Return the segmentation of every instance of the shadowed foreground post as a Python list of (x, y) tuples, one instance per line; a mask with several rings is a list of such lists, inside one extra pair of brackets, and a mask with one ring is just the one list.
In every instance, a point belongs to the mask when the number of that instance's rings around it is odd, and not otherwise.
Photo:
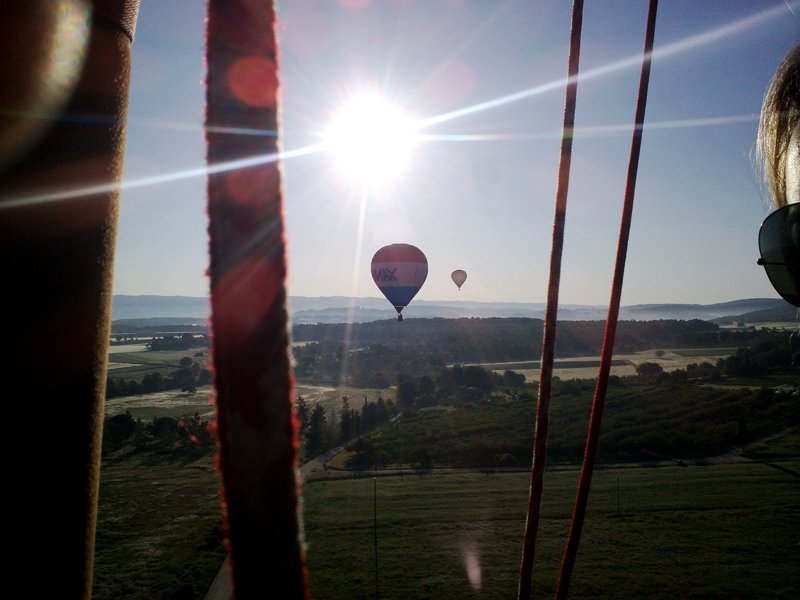
[[(277, 100), (278, 88), (274, 12), (271, 2), (250, 2), (243, 0), (210, 0), (207, 49), (207, 91), (208, 163), (212, 167), (233, 161), (244, 161), (235, 167), (209, 176), (210, 260), (213, 342), (220, 464), (234, 594), (238, 598), (302, 598), (306, 596), (304, 562), (299, 535), (298, 494), (296, 475), (297, 434), (293, 418), (294, 381), (290, 369), (290, 351), (285, 283), (286, 267), (277, 134)], [(260, 136), (221, 132), (223, 128), (263, 132)]]
[[(130, 64), (130, 36), (92, 13), (90, 2), (19, 2), (4, 4), (0, 21), (0, 65), (5, 93), (0, 93), (0, 133), (3, 139), (0, 163), (0, 269), (5, 311), (2, 370), (7, 466), (5, 477), (11, 530), (6, 532), (11, 559), (6, 565), (20, 597), (91, 598), (91, 592), (107, 355), (111, 313), (111, 284), (119, 191), (113, 189), (121, 177)], [(64, 95), (52, 103), (40, 102), (54, 82)], [(59, 80), (48, 68), (55, 64), (75, 77)], [(104, 186), (104, 191), (80, 192), (92, 184)]]

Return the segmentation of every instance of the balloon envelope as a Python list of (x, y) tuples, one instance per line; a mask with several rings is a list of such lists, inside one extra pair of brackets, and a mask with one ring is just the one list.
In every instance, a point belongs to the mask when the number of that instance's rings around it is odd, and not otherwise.
[(416, 246), (400, 243), (385, 246), (379, 249), (373, 257), (371, 264), (372, 277), (379, 289), (395, 308), (399, 315), (398, 319), (402, 321), (401, 311), (412, 300), (426, 280), (428, 269), (427, 260), (424, 254)]
[(467, 278), (467, 273), (463, 270), (458, 270), (452, 271), (451, 277), (454, 282), (458, 287), (459, 290)]

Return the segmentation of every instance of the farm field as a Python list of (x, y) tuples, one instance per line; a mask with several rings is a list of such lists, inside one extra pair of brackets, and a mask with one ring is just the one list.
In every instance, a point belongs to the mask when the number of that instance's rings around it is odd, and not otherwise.
[(765, 329), (776, 329), (793, 330), (797, 328), (797, 321), (766, 321), (764, 322), (753, 322), (755, 323), (745, 322), (740, 325), (738, 323), (720, 324), (720, 329), (740, 329), (744, 328)]
[[(797, 598), (800, 591), (800, 573), (796, 570), (797, 548), (793, 534), (800, 526), (797, 496), (800, 461), (745, 463), (682, 467), (598, 469), (595, 474), (589, 508), (570, 593), (570, 598)], [(528, 484), (526, 473), (457, 473), (310, 480), (304, 484), (304, 514), (311, 592), (317, 600), (375, 597), (373, 514), (377, 514), (379, 592), (381, 598), (514, 598)], [(184, 465), (139, 457), (107, 458), (101, 479), (94, 598), (204, 597), (225, 555), (220, 539), (218, 482), (211, 455)], [(534, 577), (535, 596), (552, 596), (570, 516), (578, 470), (547, 471)]]
[[(655, 349), (628, 354), (613, 355), (610, 375), (625, 376), (636, 376), (636, 366), (643, 362), (650, 362), (658, 364), (667, 372), (684, 369), (690, 364), (704, 362), (716, 363), (717, 359), (736, 353), (736, 348), (709, 348), (705, 349)], [(578, 379), (591, 379), (596, 378), (600, 362), (600, 356), (578, 357), (554, 360), (554, 375), (563, 380)], [(475, 365), (501, 374), (507, 369), (525, 375), (527, 382), (538, 381), (539, 375), (539, 361), (517, 361), (504, 363), (475, 363)]]
[[(211, 386), (201, 386), (194, 394), (173, 390), (129, 396), (111, 398), (106, 400), (106, 416), (112, 416), (129, 411), (134, 418), (148, 420), (156, 416), (169, 416), (175, 418), (199, 412), (201, 420), (211, 420), (215, 415), (213, 403), (213, 390)], [(301, 396), (312, 406), (318, 403), (324, 407), (328, 415), (342, 407), (342, 396), (347, 395), (352, 406), (360, 408), (365, 396), (370, 402), (375, 402), (380, 394), (385, 400), (394, 397), (394, 389), (379, 390), (344, 387), (340, 388), (313, 386), (298, 384), (296, 388), (296, 394)]]
[(302, 396), (310, 406), (320, 404), (324, 407), (327, 414), (331, 414), (331, 411), (340, 411), (342, 404), (342, 397), (347, 395), (351, 408), (360, 409), (366, 397), (369, 402), (376, 402), (379, 396), (385, 400), (394, 399), (397, 390), (393, 387), (384, 389), (360, 388), (346, 386), (334, 387), (310, 385), (298, 381), (296, 388), (296, 395)]
[[(797, 598), (800, 594), (796, 533), (800, 528), (798, 508), (798, 461), (775, 464), (758, 463), (687, 467), (609, 469), (596, 472), (586, 521), (569, 598)], [(427, 475), (423, 474), (346, 480), (319, 480), (305, 483), (304, 502), (310, 585), (313, 597), (325, 600), (376, 596), (373, 515), (373, 485), (377, 493), (378, 582), (380, 598), (515, 598), (529, 477), (522, 473)], [(545, 478), (543, 516), (539, 531), (534, 579), (534, 596), (552, 596), (567, 531), (578, 471), (549, 471)]]
[[(127, 397), (119, 397), (106, 400), (106, 415), (124, 414), (129, 409), (135, 418), (151, 418), (155, 416), (180, 416), (198, 411), (203, 419), (213, 416), (212, 395), (211, 386), (201, 386), (194, 395), (174, 390)], [(159, 372), (166, 377), (179, 367), (180, 360), (186, 356), (208, 369), (211, 359), (209, 350), (200, 348), (149, 352), (144, 343), (114, 345), (109, 347), (109, 371), (116, 377), (141, 380), (146, 373)], [(352, 407), (360, 407), (365, 399), (374, 403), (380, 395), (386, 400), (395, 397), (395, 390), (391, 388), (383, 389), (321, 386), (297, 381), (295, 394), (301, 396), (312, 406), (318, 403), (322, 405), (328, 414), (341, 408), (343, 396), (348, 396)]]
[(104, 458), (102, 463), (95, 556), (93, 599), (98, 600), (149, 600), (153, 598), (203, 598), (226, 554), (222, 539), (219, 485), (212, 453), (186, 465), (145, 455), (126, 456), (122, 454)]
[(198, 412), (202, 420), (211, 421), (215, 416), (215, 409), (212, 402), (213, 392), (210, 386), (201, 386), (194, 394), (173, 390), (130, 396), (115, 397), (107, 399), (105, 405), (105, 415), (109, 417), (130, 412), (134, 419), (150, 420), (154, 417), (167, 417), (178, 418)]
[[(797, 428), (747, 447), (747, 455), (773, 462), (678, 467), (607, 469), (597, 470), (571, 597), (658, 598), (798, 598), (798, 574), (791, 567), (798, 551), (790, 532), (798, 531), (798, 482), (800, 471)], [(377, 478), (380, 598), (513, 598), (529, 480), (525, 473), (487, 473), (413, 474)], [(196, 460), (185, 454), (135, 452), (130, 444), (102, 459), (95, 598), (203, 597), (225, 556), (219, 533), (220, 502), (213, 453)], [(372, 506), (372, 478), (330, 480), (309, 478), (304, 485), (304, 510), (313, 598), (374, 597)], [(536, 593), (551, 595), (573, 499), (577, 470), (552, 470), (546, 475), (544, 512), (536, 565)], [(194, 395), (172, 392), (171, 399), (157, 394), (110, 399), (109, 411), (131, 410), (139, 418), (192, 414), (194, 405), (210, 411), (207, 387)], [(315, 390), (340, 404), (339, 392), (356, 390)]]

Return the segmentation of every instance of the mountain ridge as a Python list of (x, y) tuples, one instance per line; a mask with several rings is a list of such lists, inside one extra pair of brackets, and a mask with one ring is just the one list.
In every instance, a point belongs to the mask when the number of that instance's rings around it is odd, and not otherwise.
[[(766, 320), (793, 320), (797, 310), (783, 299), (767, 298), (748, 298), (712, 304), (662, 303), (627, 305), (620, 308), (620, 320), (702, 319), (721, 322), (734, 320), (745, 315)], [(396, 318), (396, 312), (383, 298), (369, 297), (323, 296), (319, 297), (289, 296), (289, 303), (292, 324), (359, 322)], [(142, 295), (114, 295), (112, 301), (112, 321), (136, 319), (208, 319), (211, 313), (209, 297)], [(518, 317), (543, 318), (546, 306), (542, 303), (416, 300), (402, 311), (405, 318), (498, 318)], [(608, 307), (596, 305), (561, 304), (558, 310), (558, 320), (605, 320)]]

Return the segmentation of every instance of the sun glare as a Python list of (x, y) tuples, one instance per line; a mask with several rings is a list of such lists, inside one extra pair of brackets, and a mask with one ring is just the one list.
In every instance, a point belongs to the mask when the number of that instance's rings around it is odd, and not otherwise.
[(358, 96), (334, 115), (331, 124), (324, 134), (324, 147), (332, 155), (338, 166), (347, 176), (365, 183), (376, 184), (385, 183), (400, 175), (407, 166), (417, 138), (418, 122), (378, 94), (371, 93)]

